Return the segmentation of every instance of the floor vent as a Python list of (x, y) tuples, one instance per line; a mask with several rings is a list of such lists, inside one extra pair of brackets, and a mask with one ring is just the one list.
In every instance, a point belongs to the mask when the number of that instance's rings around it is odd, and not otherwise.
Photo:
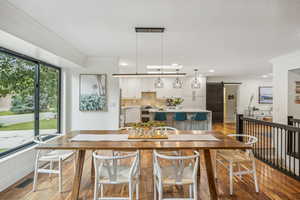
[(23, 181), (23, 182), (16, 186), (16, 188), (23, 188), (32, 183), (33, 182), (33, 178), (29, 178)]

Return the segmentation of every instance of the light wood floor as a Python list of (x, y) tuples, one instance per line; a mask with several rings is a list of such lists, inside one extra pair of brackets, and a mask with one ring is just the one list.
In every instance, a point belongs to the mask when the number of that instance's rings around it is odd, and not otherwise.
[[(281, 199), (286, 200), (300, 200), (300, 183), (263, 163), (261, 161), (257, 161), (257, 170), (260, 189), (260, 193), (255, 193), (254, 185), (251, 176), (246, 175), (240, 180), (239, 178), (235, 178), (234, 183), (234, 196), (229, 196), (228, 177), (226, 171), (219, 167), (219, 179), (217, 183), (220, 199), (257, 200), (277, 200)], [(63, 193), (58, 193), (58, 179), (53, 175), (50, 179), (48, 175), (40, 175), (38, 181), (38, 192), (31, 192), (32, 186), (32, 182), (23, 188), (17, 188), (16, 186), (26, 180), (33, 177), (32, 173), (7, 190), (1, 193), (0, 194), (0, 200), (61, 200), (66, 199), (69, 195), (71, 190), (73, 175), (73, 162), (71, 161), (64, 165)], [(90, 176), (91, 164), (91, 155), (90, 152), (87, 156), (87, 161), (84, 168), (83, 177), (80, 194), (83, 200), (89, 200), (93, 199), (93, 185)], [(201, 176), (200, 191), (201, 199), (204, 200), (209, 199), (207, 181), (204, 166), (203, 164), (201, 167)], [(187, 197), (187, 188), (176, 188), (168, 187), (164, 189), (167, 197)], [(104, 190), (106, 194), (114, 196), (127, 196), (127, 188), (122, 186), (113, 187), (108, 187)], [(226, 134), (234, 133), (235, 132), (233, 124), (216, 124), (213, 128)], [(144, 188), (145, 193), (141, 195), (140, 199), (144, 200), (148, 200), (149, 193), (152, 189), (152, 185), (143, 180), (142, 185)], [(148, 154), (149, 152), (144, 152), (144, 156)], [(151, 175), (152, 171), (148, 171), (149, 175)]]

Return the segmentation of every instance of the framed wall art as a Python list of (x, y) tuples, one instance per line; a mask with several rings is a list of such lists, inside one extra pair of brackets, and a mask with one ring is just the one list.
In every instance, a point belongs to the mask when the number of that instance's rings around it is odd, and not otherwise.
[(79, 107), (80, 111), (107, 111), (107, 78), (106, 74), (81, 74), (80, 77), (79, 102)]

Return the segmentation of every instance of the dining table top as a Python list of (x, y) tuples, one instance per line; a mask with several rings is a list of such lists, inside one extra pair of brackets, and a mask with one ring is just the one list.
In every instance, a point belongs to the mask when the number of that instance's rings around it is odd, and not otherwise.
[(164, 139), (150, 140), (146, 139), (140, 140), (131, 139), (119, 141), (71, 141), (71, 139), (77, 135), (82, 134), (127, 134), (130, 132), (127, 130), (80, 130), (78, 131), (72, 131), (60, 137), (55, 138), (44, 144), (37, 145), (37, 149), (49, 149), (72, 150), (95, 150), (99, 149), (106, 150), (104, 149), (125, 150), (132, 150), (141, 149), (145, 150), (149, 149), (196, 149), (194, 150), (205, 149), (251, 149), (252, 147), (236, 140), (221, 133), (216, 131), (210, 131), (188, 130), (180, 130), (173, 134), (195, 134), (212, 135), (219, 140), (193, 140), (179, 141), (168, 141), (168, 139)]

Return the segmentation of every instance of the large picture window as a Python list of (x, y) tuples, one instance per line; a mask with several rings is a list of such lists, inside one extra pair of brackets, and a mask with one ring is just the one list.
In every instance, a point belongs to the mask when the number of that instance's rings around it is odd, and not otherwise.
[(33, 139), (35, 135), (46, 133), (60, 133), (60, 90), (61, 72), (59, 68), (20, 54), (10, 51), (6, 49), (0, 48), (0, 157), (4, 156), (23, 148), (33, 144)]

